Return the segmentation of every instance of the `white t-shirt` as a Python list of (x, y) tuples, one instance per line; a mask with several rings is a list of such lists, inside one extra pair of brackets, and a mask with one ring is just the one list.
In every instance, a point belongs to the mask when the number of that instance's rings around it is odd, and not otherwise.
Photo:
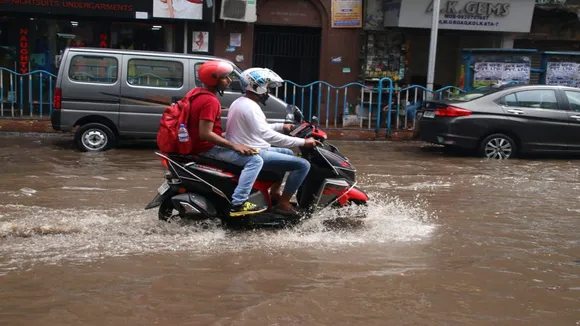
[(283, 130), (283, 123), (279, 123), (269, 124), (260, 106), (252, 100), (246, 97), (240, 97), (233, 102), (229, 108), (226, 127), (226, 139), (234, 143), (246, 145), (253, 148), (268, 148), (272, 145), (279, 147), (289, 148), (301, 146), (305, 145), (305, 140), (300, 138), (287, 136), (279, 132)]

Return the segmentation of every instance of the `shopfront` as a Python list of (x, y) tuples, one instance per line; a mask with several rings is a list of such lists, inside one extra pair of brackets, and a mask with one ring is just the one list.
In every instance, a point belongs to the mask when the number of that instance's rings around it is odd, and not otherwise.
[[(426, 85), (426, 81), (433, 6), (430, 0), (367, 0), (365, 4), (366, 18), (365, 22), (366, 52), (362, 57), (361, 70), (365, 71), (364, 79), (370, 80), (386, 76), (402, 80), (408, 83)], [(460, 0), (450, 1), (442, 0), (440, 17), (435, 79), (435, 86), (457, 85), (459, 80), (462, 48), (502, 48), (505, 36), (529, 32), (535, 3), (528, 0), (494, 0), (480, 1)]]
[[(214, 7), (200, 1), (184, 0), (143, 0), (139, 1), (121, 0), (77, 1), (45, 0), (11, 0), (0, 2), (0, 66), (22, 74), (37, 70), (44, 70), (56, 74), (60, 56), (67, 47), (94, 47), (175, 52), (184, 52), (185, 44), (188, 53), (211, 53), (213, 38)], [(199, 35), (207, 36), (199, 46)]]

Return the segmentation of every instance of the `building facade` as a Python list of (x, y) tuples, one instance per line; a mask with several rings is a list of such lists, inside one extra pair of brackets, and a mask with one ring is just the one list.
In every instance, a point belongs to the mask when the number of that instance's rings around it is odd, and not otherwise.
[[(432, 0), (139, 0), (101, 0), (97, 2), (78, 0), (0, 0), (0, 67), (23, 73), (36, 70), (57, 71), (60, 53), (67, 47), (96, 47), (210, 54), (230, 59), (242, 68), (261, 66), (273, 69), (285, 79), (304, 85), (321, 79), (338, 86), (357, 81), (373, 86), (382, 76), (415, 84), (426, 85), (432, 11)], [(435, 78), (436, 86), (457, 85), (462, 73), (461, 48), (530, 48), (544, 50), (580, 50), (580, 0), (497, 0), (475, 1), (468, 0), (442, 1)], [(233, 12), (233, 16), (252, 7), (256, 19), (237, 21), (224, 19), (224, 10)]]
[[(413, 84), (426, 85), (433, 2), (428, 0), (365, 0), (365, 19), (364, 34), (367, 40), (363, 45), (366, 54), (361, 58), (365, 80), (371, 81), (381, 76), (388, 76)], [(461, 74), (461, 50), (467, 48), (513, 48), (513, 40), (517, 35), (529, 33), (534, 11), (534, 3), (529, 0), (501, 0), (477, 1), (463, 0), (451, 1), (441, 0), (438, 41), (436, 60), (435, 88), (448, 85), (457, 85)]]
[[(333, 29), (333, 15), (335, 27), (338, 19), (332, 13), (332, 0), (258, 0), (257, 5), (257, 22), (250, 24), (241, 22), (221, 21), (216, 25), (215, 55), (229, 58), (243, 68), (254, 66), (268, 67), (279, 73), (284, 79), (291, 80), (299, 84), (307, 84), (314, 81), (323, 80), (338, 85), (345, 84), (357, 79), (359, 68), (358, 62), (360, 46), (359, 41), (360, 27), (362, 23), (362, 13), (359, 18), (359, 24), (346, 24)], [(232, 38), (241, 38), (241, 46), (229, 46), (236, 43)], [(362, 0), (358, 6), (362, 12)], [(221, 6), (220, 0), (217, 6)]]
[(93, 47), (197, 53), (209, 53), (213, 46), (213, 40), (208, 36), (213, 35), (215, 6), (208, 6), (207, 1), (169, 0), (102, 0), (98, 2), (71, 0), (10, 0), (0, 2), (0, 67), (12, 70), (22, 74), (36, 70), (43, 70), (56, 73), (60, 56), (66, 47)]

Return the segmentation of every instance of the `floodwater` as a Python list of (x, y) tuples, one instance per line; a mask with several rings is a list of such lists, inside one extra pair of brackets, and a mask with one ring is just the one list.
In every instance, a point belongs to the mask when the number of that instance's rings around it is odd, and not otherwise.
[(200, 228), (190, 223), (165, 223), (157, 221), (155, 211), (143, 211), (162, 181), (163, 171), (150, 146), (129, 146), (104, 153), (85, 154), (74, 151), (70, 139), (57, 137), (0, 136), (0, 282), (0, 325), (446, 325), (580, 325), (580, 163), (576, 160), (542, 158), (498, 162), (469, 157), (450, 156), (416, 143), (334, 142), (358, 167), (360, 186), (372, 195), (364, 228), (326, 230), (321, 221), (335, 216), (328, 210), (294, 230), (229, 232), (218, 227)]

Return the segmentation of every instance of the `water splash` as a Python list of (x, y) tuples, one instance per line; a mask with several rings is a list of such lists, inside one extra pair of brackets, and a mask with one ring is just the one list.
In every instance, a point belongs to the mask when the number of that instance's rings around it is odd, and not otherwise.
[[(247, 248), (265, 247), (274, 248), (296, 248), (305, 247), (338, 249), (342, 246), (352, 246), (371, 243), (384, 244), (427, 240), (436, 227), (435, 222), (436, 218), (425, 209), (425, 203), (420, 200), (411, 203), (379, 194), (371, 194), (372, 201), (365, 207), (351, 207), (338, 210), (333, 209), (325, 210), (293, 229), (232, 232), (225, 230), (217, 225), (192, 223), (183, 221), (168, 223), (158, 221), (156, 211), (144, 211), (140, 209), (116, 208), (104, 210), (92, 210), (70, 209), (57, 210), (35, 206), (13, 205), (0, 205), (0, 211), (4, 212), (0, 217), (0, 254), (11, 257), (10, 261), (0, 261), (0, 270), (35, 262), (56, 263), (62, 259), (84, 261), (108, 257), (155, 252), (182, 251), (205, 253), (243, 250)], [(328, 221), (340, 219), (346, 216), (357, 216), (366, 215), (361, 226), (356, 228), (328, 228)]]

